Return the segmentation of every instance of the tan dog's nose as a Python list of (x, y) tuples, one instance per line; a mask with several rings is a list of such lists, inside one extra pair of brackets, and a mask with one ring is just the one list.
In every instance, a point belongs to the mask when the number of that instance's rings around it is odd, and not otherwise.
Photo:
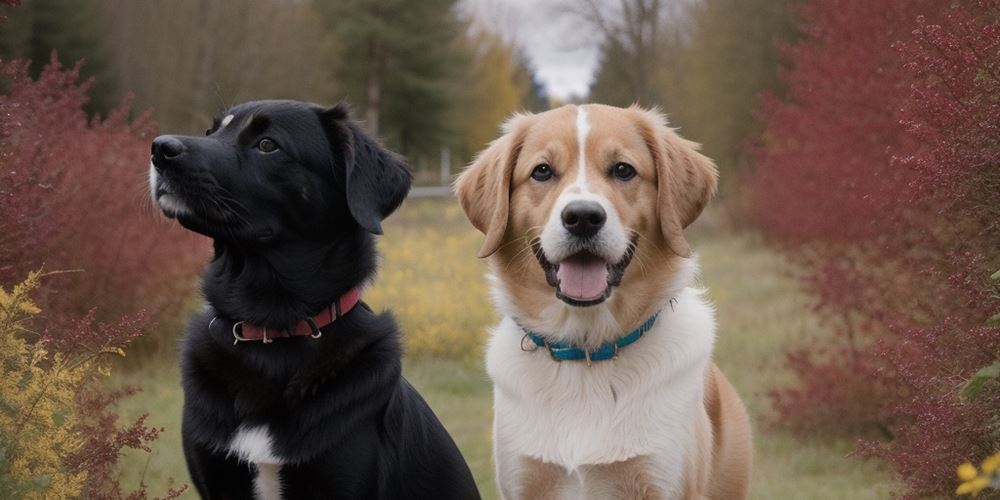
[(587, 238), (593, 236), (603, 227), (607, 217), (606, 212), (600, 204), (592, 201), (573, 201), (566, 205), (561, 214), (562, 226), (573, 235), (582, 238)]

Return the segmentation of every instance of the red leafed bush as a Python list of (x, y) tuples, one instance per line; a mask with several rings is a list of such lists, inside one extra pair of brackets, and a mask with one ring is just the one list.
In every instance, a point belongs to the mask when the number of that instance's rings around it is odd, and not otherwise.
[(820, 349), (790, 353), (789, 365), (798, 377), (798, 385), (772, 393), (780, 423), (809, 431), (820, 428), (865, 437), (859, 448), (864, 454), (887, 458), (908, 485), (908, 495), (917, 496), (950, 492), (956, 463), (980, 459), (1000, 447), (999, 384), (988, 385), (974, 402), (960, 402), (957, 392), (965, 379), (1000, 355), (1000, 329), (983, 324), (1000, 306), (998, 291), (987, 279), (1000, 265), (1000, 20), (997, 1), (947, 1), (873, 2), (858, 0), (811, 0), (804, 9), (805, 40), (786, 51), (794, 66), (787, 76), (787, 99), (766, 99), (762, 114), (766, 132), (756, 154), (757, 172), (751, 182), (757, 220), (765, 231), (796, 257), (806, 271), (806, 285), (817, 297), (817, 309), (833, 326), (837, 335)]
[(30, 271), (44, 266), (50, 270), (82, 270), (48, 279), (39, 301), (49, 320), (76, 318), (98, 305), (101, 317), (110, 318), (140, 310), (150, 311), (153, 320), (173, 311), (190, 296), (197, 267), (206, 255), (205, 243), (172, 225), (160, 223), (149, 201), (147, 173), (153, 126), (145, 115), (131, 121), (127, 103), (102, 120), (90, 120), (81, 108), (86, 102), (89, 83), (79, 84), (79, 67), (63, 70), (54, 58), (35, 82), (28, 75), (28, 61), (0, 61), (0, 149), (0, 283), (16, 283)]
[[(33, 329), (26, 330), (38, 347), (58, 354), (60, 360), (89, 358), (115, 352), (157, 321), (175, 316), (179, 306), (191, 296), (194, 275), (207, 250), (199, 239), (165, 223), (161, 228), (148, 200), (147, 170), (153, 127), (145, 115), (133, 120), (127, 102), (104, 119), (89, 119), (83, 111), (89, 83), (79, 83), (79, 68), (62, 69), (54, 57), (36, 81), (28, 76), (29, 61), (0, 61), (0, 285), (9, 288), (36, 269), (80, 271), (50, 273), (33, 297), (43, 311)], [(76, 430), (87, 439), (74, 455), (62, 457), (66, 471), (86, 471), (85, 498), (146, 498), (145, 485), (130, 494), (123, 493), (116, 480), (116, 463), (123, 447), (147, 449), (160, 431), (147, 426), (144, 418), (121, 426), (111, 405), (132, 390), (109, 393), (101, 386), (100, 378), (91, 373), (75, 390)], [(179, 491), (168, 491), (168, 497), (178, 496)]]

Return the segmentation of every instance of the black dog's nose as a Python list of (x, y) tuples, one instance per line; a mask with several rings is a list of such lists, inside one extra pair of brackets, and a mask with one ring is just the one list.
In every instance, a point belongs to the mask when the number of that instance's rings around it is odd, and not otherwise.
[(563, 226), (573, 235), (583, 238), (595, 235), (603, 226), (606, 220), (606, 213), (600, 204), (590, 201), (575, 201), (569, 203), (563, 210), (561, 214), (562, 222)]
[(162, 169), (169, 167), (173, 160), (185, 152), (185, 146), (176, 136), (164, 135), (154, 139), (151, 150), (153, 166)]

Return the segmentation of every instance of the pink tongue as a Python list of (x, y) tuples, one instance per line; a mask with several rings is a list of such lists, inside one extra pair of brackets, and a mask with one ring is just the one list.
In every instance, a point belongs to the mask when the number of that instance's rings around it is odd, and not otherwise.
[(559, 287), (563, 295), (579, 300), (591, 300), (601, 297), (607, 288), (608, 271), (606, 264), (603, 260), (592, 258), (581, 259), (577, 258), (570, 258), (560, 263), (557, 273), (557, 277), (560, 283)]

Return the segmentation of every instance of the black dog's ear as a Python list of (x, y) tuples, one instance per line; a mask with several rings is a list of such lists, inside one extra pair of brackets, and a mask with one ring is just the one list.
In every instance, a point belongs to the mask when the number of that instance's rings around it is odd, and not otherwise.
[(346, 174), (345, 184), (347, 204), (352, 215), (361, 226), (373, 234), (382, 234), (381, 221), (399, 207), (409, 192), (412, 175), (404, 160), (397, 155), (387, 150), (364, 132), (358, 124), (349, 118), (347, 108), (341, 105), (321, 111), (321, 120), (327, 129), (333, 154), (341, 153)]

